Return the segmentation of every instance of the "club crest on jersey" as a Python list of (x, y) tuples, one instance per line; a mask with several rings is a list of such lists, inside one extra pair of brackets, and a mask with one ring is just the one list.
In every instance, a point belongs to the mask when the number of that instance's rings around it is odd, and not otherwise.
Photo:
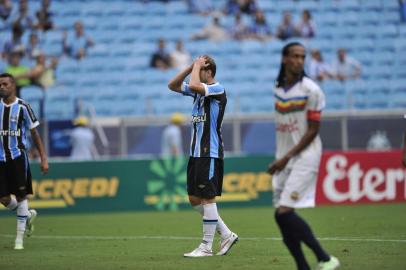
[(194, 123), (205, 122), (206, 120), (206, 114), (202, 115), (193, 115), (192, 118), (192, 123)]
[(295, 201), (298, 201), (299, 199), (299, 193), (297, 192), (293, 192), (290, 194), (290, 198)]

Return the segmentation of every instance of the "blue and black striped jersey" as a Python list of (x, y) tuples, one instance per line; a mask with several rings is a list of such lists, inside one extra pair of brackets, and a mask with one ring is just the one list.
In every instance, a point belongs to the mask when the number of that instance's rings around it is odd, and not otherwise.
[(188, 83), (184, 82), (182, 86), (182, 91), (183, 95), (194, 97), (194, 104), (192, 112), (192, 132), (191, 139), (190, 156), (195, 157), (199, 157), (224, 158), (224, 148), (221, 130), (225, 110), (227, 102), (226, 92), (223, 86), (218, 82), (209, 85), (203, 83), (205, 90), (205, 95), (201, 95), (193, 92), (189, 89)]
[(26, 132), (38, 126), (39, 122), (29, 104), (21, 99), (17, 98), (15, 102), (7, 105), (1, 99), (0, 106), (0, 137), (1, 141), (0, 150), (0, 161), (5, 161), (19, 157), (26, 148), (27, 143), (26, 138)]

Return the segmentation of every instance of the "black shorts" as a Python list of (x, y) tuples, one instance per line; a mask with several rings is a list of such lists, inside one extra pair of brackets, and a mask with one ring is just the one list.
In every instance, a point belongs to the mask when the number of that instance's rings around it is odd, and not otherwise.
[(208, 199), (212, 198), (216, 196), (221, 196), (222, 191), (223, 177), (223, 173), (224, 163), (222, 159), (215, 158), (201, 157), (203, 158), (190, 157), (188, 164), (187, 173), (188, 171), (187, 180), (187, 187), (188, 195), (192, 195), (200, 198), (204, 198)]
[(8, 196), (8, 195), (12, 194), (17, 197), (22, 198), (29, 194), (33, 194), (32, 183), (32, 179), (28, 159), (25, 153), (22, 153), (21, 155), (13, 160), (9, 160), (5, 162), (0, 162), (0, 197)]

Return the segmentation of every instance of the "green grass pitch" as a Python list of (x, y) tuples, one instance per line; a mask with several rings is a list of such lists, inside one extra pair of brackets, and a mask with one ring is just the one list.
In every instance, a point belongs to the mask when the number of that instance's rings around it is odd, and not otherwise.
[[(214, 269), (219, 270), (252, 269), (295, 270), (293, 260), (280, 239), (280, 234), (273, 219), (273, 209), (265, 207), (261, 208), (221, 208), (220, 204), (220, 213), (228, 225), (240, 235), (240, 240), (227, 256), (219, 256), (191, 259), (182, 257), (183, 253), (191, 251), (199, 244), (202, 230), (200, 216), (194, 211), (162, 212), (113, 213), (70, 215), (43, 215), (39, 212), (34, 235), (30, 238), (25, 238), (25, 249), (21, 251), (13, 250), (16, 219), (12, 215), (0, 217), (0, 270), (17, 269), (73, 269), (160, 269)], [(309, 222), (325, 248), (340, 259), (342, 265), (341, 269), (352, 270), (364, 269), (375, 270), (406, 269), (406, 204), (375, 205), (321, 207), (299, 211)], [(310, 263), (315, 266), (316, 262), (312, 253), (305, 247), (306, 254)], [(219, 248), (217, 237), (214, 252)]]

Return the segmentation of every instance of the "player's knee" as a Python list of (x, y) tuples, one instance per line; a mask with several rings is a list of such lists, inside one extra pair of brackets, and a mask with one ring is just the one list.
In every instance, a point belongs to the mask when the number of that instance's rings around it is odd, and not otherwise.
[(190, 194), (189, 199), (189, 201), (192, 206), (195, 206), (201, 204), (201, 199), (195, 196), (191, 196)]
[(0, 199), (0, 203), (4, 205), (6, 208), (7, 204), (8, 206), (11, 200), (10, 196), (4, 196), (6, 197), (1, 197)]
[(215, 197), (211, 197), (213, 198), (202, 198), (201, 201), (202, 204), (206, 204), (215, 203)]
[(17, 196), (16, 198), (17, 202), (20, 202), (26, 199), (27, 197), (26, 196), (20, 197)]

